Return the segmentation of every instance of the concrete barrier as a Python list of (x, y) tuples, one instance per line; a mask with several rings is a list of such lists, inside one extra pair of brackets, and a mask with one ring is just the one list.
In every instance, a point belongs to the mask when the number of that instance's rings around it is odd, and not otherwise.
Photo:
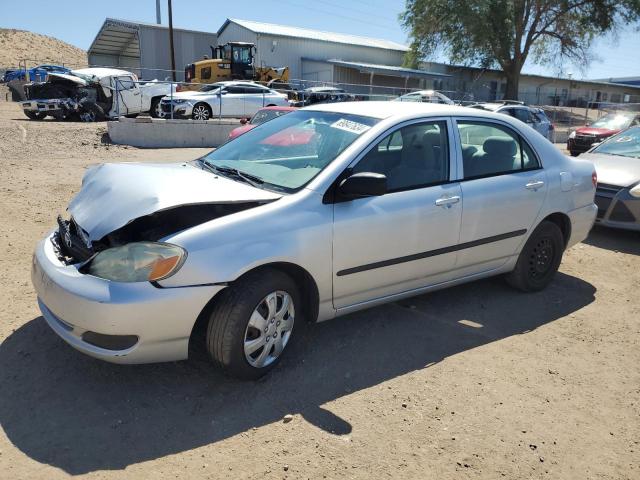
[(110, 139), (113, 143), (145, 148), (177, 148), (200, 147), (217, 147), (227, 140), (229, 132), (240, 125), (239, 119), (217, 119), (205, 121), (195, 120), (183, 120), (157, 119), (146, 117), (131, 119), (122, 117), (118, 121), (108, 121), (108, 131)]

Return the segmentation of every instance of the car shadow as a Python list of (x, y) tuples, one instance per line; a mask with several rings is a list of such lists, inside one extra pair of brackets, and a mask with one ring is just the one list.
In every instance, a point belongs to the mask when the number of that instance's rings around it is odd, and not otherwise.
[(609, 228), (597, 225), (595, 225), (587, 238), (582, 242), (599, 248), (635, 255), (640, 255), (640, 232)]
[(196, 361), (136, 366), (118, 366), (91, 359), (73, 350), (53, 334), (40, 316), (13, 332), (0, 346), (0, 424), (8, 438), (17, 448), (36, 461), (54, 466), (74, 475), (101, 470), (123, 469), (130, 465), (203, 446), (281, 420), (285, 414), (299, 414), (308, 422), (335, 435), (349, 434), (354, 426), (321, 406), (327, 402), (414, 371), (424, 369), (448, 357), (510, 336), (523, 334), (578, 310), (594, 301), (595, 287), (575, 277), (559, 273), (551, 286), (542, 293), (523, 294), (508, 288), (499, 277), (444, 290), (375, 308), (314, 326), (304, 340), (293, 349), (274, 372), (258, 382), (241, 382), (224, 377), (206, 362)]

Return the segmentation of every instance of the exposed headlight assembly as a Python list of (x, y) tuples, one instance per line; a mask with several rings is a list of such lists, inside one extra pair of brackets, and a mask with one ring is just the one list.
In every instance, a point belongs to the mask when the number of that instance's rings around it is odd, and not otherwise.
[(177, 272), (185, 261), (187, 254), (185, 250), (178, 246), (166, 243), (152, 242), (136, 242), (121, 246), (108, 249), (96, 254), (85, 269), (88, 274), (105, 279), (118, 282), (138, 282), (155, 281), (167, 278)]
[(640, 198), (640, 183), (639, 183), (630, 189), (630, 193), (633, 197)]

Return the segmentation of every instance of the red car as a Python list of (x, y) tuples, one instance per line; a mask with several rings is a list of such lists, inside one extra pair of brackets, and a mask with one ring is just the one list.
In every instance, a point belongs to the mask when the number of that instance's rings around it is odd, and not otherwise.
[(608, 138), (631, 126), (640, 125), (640, 114), (636, 112), (619, 112), (608, 114), (589, 125), (577, 129), (569, 135), (567, 142), (567, 148), (572, 156), (576, 156), (591, 149), (594, 143), (599, 143)]
[(255, 114), (250, 121), (243, 119), (241, 121), (242, 126), (233, 129), (229, 134), (229, 139), (233, 139), (263, 123), (296, 110), (296, 107), (291, 107), (274, 106), (270, 107), (266, 107), (259, 110)]

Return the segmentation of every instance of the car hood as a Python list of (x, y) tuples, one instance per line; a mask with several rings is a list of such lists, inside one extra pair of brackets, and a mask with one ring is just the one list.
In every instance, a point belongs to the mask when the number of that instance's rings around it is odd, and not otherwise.
[(81, 86), (85, 86), (89, 83), (87, 81), (79, 77), (72, 74), (62, 73), (48, 73), (49, 77), (56, 77), (58, 78), (67, 80), (77, 84)]
[(631, 186), (640, 181), (640, 159), (636, 159), (628, 157), (598, 153), (584, 153), (579, 158), (591, 161), (595, 166), (598, 179), (598, 183), (613, 185), (623, 187)]
[(140, 217), (182, 205), (209, 204), (229, 204), (277, 200), (281, 195), (219, 176), (190, 163), (150, 164), (122, 163), (120, 164), (103, 164), (90, 168), (83, 178), (81, 190), (70, 203), (68, 209), (74, 220), (86, 233), (92, 242), (101, 238), (113, 231)]
[(621, 130), (613, 130), (605, 128), (581, 127), (576, 129), (576, 133), (587, 135), (606, 136), (610, 136), (614, 134), (619, 132)]
[(256, 127), (258, 125), (250, 124), (246, 124), (232, 130), (229, 135), (229, 138), (235, 138), (239, 136)]

